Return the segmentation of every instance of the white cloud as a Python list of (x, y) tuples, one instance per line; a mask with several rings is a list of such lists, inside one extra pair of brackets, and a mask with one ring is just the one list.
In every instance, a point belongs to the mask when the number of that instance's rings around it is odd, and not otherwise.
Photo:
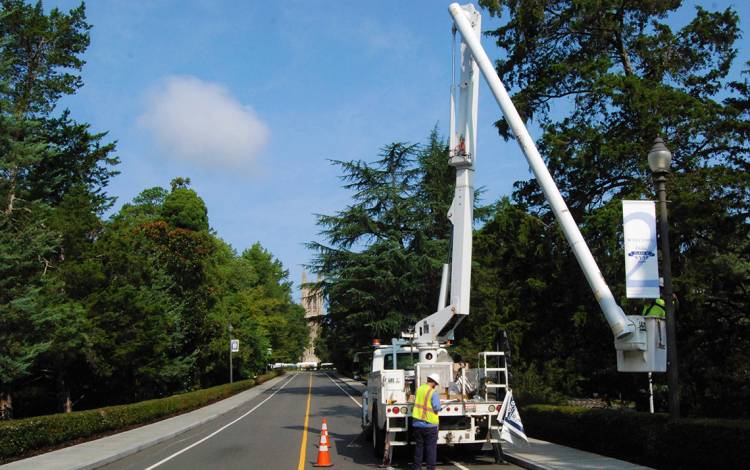
[(170, 156), (199, 163), (208, 166), (232, 169), (248, 169), (269, 138), (269, 130), (250, 107), (240, 103), (221, 85), (204, 81), (192, 76), (172, 76), (164, 80), (148, 97), (146, 110), (138, 119), (138, 125), (149, 132)]

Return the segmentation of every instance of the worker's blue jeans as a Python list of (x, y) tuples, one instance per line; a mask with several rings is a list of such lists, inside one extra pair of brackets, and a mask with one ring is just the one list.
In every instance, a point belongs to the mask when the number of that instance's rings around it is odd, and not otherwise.
[(436, 463), (436, 456), (438, 433), (438, 427), (415, 427), (412, 427), (412, 434), (415, 442), (414, 459), (414, 464), (413, 469), (420, 470), (423, 458), (427, 465), (427, 470), (434, 470)]

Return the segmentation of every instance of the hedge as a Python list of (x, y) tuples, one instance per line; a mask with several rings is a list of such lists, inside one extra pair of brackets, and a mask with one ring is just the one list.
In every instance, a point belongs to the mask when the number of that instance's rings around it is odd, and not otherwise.
[(709, 468), (747, 468), (750, 463), (750, 421), (692, 418), (684, 418), (671, 423), (666, 414), (652, 414), (623, 410), (593, 409), (566, 406), (530, 405), (522, 409), (522, 417), (527, 435), (544, 440), (660, 469)]
[(0, 464), (41, 449), (60, 446), (79, 440), (107, 433), (150, 423), (171, 416), (196, 409), (262, 383), (279, 374), (273, 372), (266, 375), (259, 376), (254, 380), (247, 380), (186, 393), (136, 403), (75, 412), (41, 416), (0, 422)]

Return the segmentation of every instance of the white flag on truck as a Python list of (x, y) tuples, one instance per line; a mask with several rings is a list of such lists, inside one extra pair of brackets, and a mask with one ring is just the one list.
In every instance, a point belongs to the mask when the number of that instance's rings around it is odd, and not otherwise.
[(512, 395), (512, 391), (508, 390), (503, 402), (500, 413), (500, 420), (502, 424), (501, 439), (513, 444), (512, 435), (516, 435), (524, 440), (528, 443), (528, 439), (525, 434), (520, 415)]

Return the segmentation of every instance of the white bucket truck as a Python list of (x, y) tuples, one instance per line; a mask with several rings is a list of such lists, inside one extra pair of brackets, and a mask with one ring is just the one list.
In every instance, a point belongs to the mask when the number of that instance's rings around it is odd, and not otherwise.
[[(664, 325), (660, 320), (638, 316), (626, 316), (615, 300), (530, 135), (480, 43), (481, 17), (473, 6), (454, 3), (448, 7), (454, 22), (453, 32), (461, 35), (459, 81), (451, 88), (450, 147), (450, 165), (456, 169), (455, 192), (448, 216), (453, 225), (451, 265), (444, 265), (437, 311), (419, 322), (407, 333), (387, 345), (374, 344), (372, 365), (363, 399), (362, 424), (372, 439), (376, 455), (389, 462), (394, 447), (409, 445), (409, 423), (416, 390), (430, 374), (437, 373), (441, 377), (439, 388), (441, 403), (438, 445), (479, 446), (491, 444), (500, 460), (501, 405), (508, 390), (508, 361), (504, 351), (482, 352), (473, 364), (453, 362), (447, 350), (453, 342), (455, 328), (469, 313), (473, 222), (474, 186), (473, 181), (477, 139), (476, 133), (479, 72), (483, 75), (561, 227), (613, 333), (619, 371), (627, 372), (664, 372), (666, 368), (666, 347)], [(456, 111), (456, 87), (459, 91)]]

